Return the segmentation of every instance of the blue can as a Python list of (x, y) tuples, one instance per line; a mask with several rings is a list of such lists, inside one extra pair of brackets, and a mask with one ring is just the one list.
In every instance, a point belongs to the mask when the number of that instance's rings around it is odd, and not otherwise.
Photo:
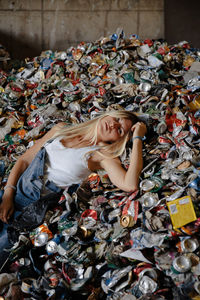
[(197, 177), (190, 183), (189, 183), (188, 187), (192, 188), (199, 192), (200, 192), (200, 177), (199, 176)]

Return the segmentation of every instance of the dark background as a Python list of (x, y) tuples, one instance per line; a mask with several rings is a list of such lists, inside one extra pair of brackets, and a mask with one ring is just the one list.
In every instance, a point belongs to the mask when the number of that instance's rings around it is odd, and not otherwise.
[(165, 38), (169, 44), (173, 44), (183, 40), (187, 41), (192, 44), (192, 46), (196, 48), (200, 48), (200, 0), (165, 0), (164, 5), (164, 11), (165, 33)]

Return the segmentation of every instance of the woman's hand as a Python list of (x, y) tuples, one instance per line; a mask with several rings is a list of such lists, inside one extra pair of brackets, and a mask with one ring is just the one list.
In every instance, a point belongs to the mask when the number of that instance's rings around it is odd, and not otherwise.
[(131, 130), (133, 133), (133, 137), (138, 136), (144, 137), (147, 131), (147, 128), (145, 123), (141, 122), (138, 122), (132, 126)]
[(14, 212), (14, 206), (13, 195), (9, 195), (4, 193), (4, 194), (2, 198), (2, 203), (0, 205), (0, 220), (4, 222), (4, 223), (8, 223), (9, 219), (10, 219)]

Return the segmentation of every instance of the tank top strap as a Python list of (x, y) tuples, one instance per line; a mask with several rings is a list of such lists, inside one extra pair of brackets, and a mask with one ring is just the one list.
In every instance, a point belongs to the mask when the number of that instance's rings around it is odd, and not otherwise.
[(87, 154), (89, 152), (97, 150), (99, 147), (95, 145), (91, 146), (90, 146), (79, 148), (76, 149), (80, 149), (80, 152), (81, 150), (83, 154)]
[(41, 149), (45, 148), (46, 146), (52, 142), (53, 142), (54, 139), (50, 138), (52, 139), (46, 141), (42, 146)]

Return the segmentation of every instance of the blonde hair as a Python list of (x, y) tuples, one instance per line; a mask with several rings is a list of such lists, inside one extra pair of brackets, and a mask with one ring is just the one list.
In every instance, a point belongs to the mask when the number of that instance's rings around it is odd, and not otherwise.
[[(85, 121), (85, 122), (69, 126), (65, 126), (58, 130), (56, 134), (52, 137), (55, 138), (61, 136), (65, 136), (65, 140), (72, 140), (73, 138), (80, 137), (81, 142), (88, 141), (90, 145), (97, 145), (97, 131), (98, 125), (101, 120), (102, 119), (107, 116), (111, 116), (117, 118), (123, 118), (131, 120), (135, 124), (138, 120), (137, 116), (133, 113), (129, 111), (121, 110), (111, 110), (113, 111), (108, 111), (91, 120)], [(124, 152), (126, 144), (130, 136), (130, 132), (127, 132), (126, 134), (115, 142), (101, 146), (100, 147), (103, 153), (106, 153), (106, 155), (98, 151), (102, 155), (110, 158), (114, 158), (120, 156)]]

